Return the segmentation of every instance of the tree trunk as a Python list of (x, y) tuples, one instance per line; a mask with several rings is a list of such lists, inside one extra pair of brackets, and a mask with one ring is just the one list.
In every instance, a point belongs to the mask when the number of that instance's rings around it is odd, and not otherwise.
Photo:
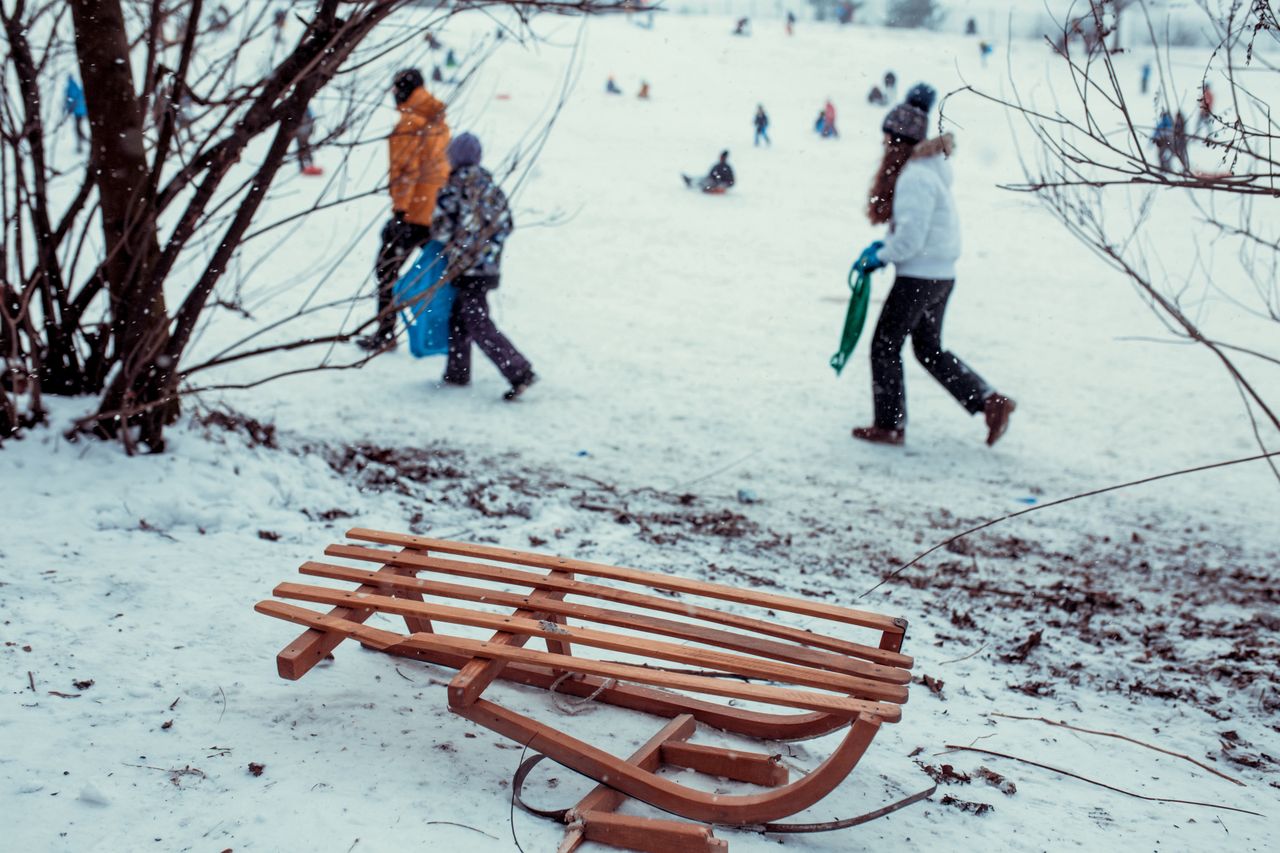
[[(149, 173), (143, 137), (144, 116), (132, 74), (127, 33), (120, 0), (71, 0), (76, 47), (91, 128), (91, 164), (97, 173), (105, 251), (102, 269), (110, 300), (114, 372), (99, 409), (98, 431), (107, 436), (119, 435), (133, 425), (139, 428), (138, 438), (154, 452), (163, 449), (163, 426), (177, 417), (177, 399), (166, 399), (169, 367), (165, 352), (168, 341), (168, 319), (162, 289), (147, 287), (160, 254), (153, 194), (147, 193)], [(123, 433), (127, 447), (132, 443), (127, 432)]]

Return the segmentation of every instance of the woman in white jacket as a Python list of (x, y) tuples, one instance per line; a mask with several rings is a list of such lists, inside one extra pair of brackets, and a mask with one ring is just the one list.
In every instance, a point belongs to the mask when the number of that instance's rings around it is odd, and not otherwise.
[(870, 193), (868, 216), (873, 224), (889, 224), (889, 232), (883, 241), (873, 246), (871, 270), (893, 262), (897, 276), (877, 322), (871, 353), (875, 418), (873, 426), (854, 428), (854, 438), (899, 446), (905, 439), (906, 409), (901, 350), (907, 336), (911, 337), (916, 358), (971, 414), (984, 413), (990, 446), (1006, 431), (1015, 401), (996, 392), (959, 358), (941, 346), (944, 311), (954, 285), (955, 263), (960, 253), (960, 229), (951, 190), (952, 177), (949, 159), (955, 147), (951, 133), (927, 141), (927, 113), (934, 100), (934, 91), (923, 83), (910, 90), (906, 102), (894, 108), (884, 120), (884, 155)]

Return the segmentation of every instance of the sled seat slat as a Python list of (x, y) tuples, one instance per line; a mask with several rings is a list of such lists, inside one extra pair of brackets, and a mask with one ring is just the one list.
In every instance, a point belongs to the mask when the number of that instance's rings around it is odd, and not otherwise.
[(639, 570), (509, 549), (432, 539), (425, 537), (355, 528), (347, 532), (350, 538), (435, 552), (508, 562), (513, 564), (635, 583), (658, 589), (687, 593), (832, 620), (890, 633), (903, 633), (899, 621), (883, 615), (775, 594), (747, 591), (735, 587)]
[[(500, 632), (556, 640), (698, 666), (708, 666), (728, 673), (850, 693), (859, 697), (881, 699), (901, 703), (907, 700), (906, 686), (891, 685), (838, 673), (712, 650), (695, 648), (587, 628), (564, 626), (544, 620), (489, 614), (468, 609), (422, 603), (377, 594), (282, 582), (272, 591), (276, 597), (355, 608), (370, 607), (377, 611), (400, 616), (421, 617), (437, 622), (492, 629)], [(549, 602), (534, 608), (553, 606)], [(518, 612), (534, 612), (527, 609)]]
[(910, 669), (914, 660), (898, 651), (906, 624), (903, 620), (894, 620), (893, 632), (883, 633), (896, 648), (879, 648), (756, 618), (743, 616), (673, 599), (574, 580), (567, 580), (489, 565), (434, 558), (408, 551), (397, 554), (373, 548), (334, 545), (324, 549), (327, 556), (390, 564), (405, 569), (436, 572), (455, 576), (544, 589), (552, 589), (711, 622), (823, 649), (891, 668)]
[[(636, 613), (562, 601), (551, 602), (544, 599), (540, 605), (543, 611), (564, 616), (572, 616), (600, 623), (674, 637), (751, 653), (784, 661), (798, 663), (897, 684), (909, 684), (911, 674), (902, 668), (886, 667), (822, 650), (743, 635), (710, 627)], [(385, 592), (415, 592), (446, 598), (519, 608), (532, 606), (533, 596), (403, 576), (395, 577), (369, 571), (309, 561), (299, 567), (300, 574), (361, 583)]]
[(256, 605), (258, 612), (310, 627), (342, 633), (380, 651), (387, 651), (399, 646), (466, 655), (473, 657), (540, 664), (570, 671), (700, 693), (762, 702), (781, 706), (827, 712), (851, 719), (861, 714), (875, 715), (885, 722), (897, 722), (902, 712), (896, 704), (875, 702), (791, 688), (736, 682), (731, 680), (659, 670), (640, 666), (537, 651), (499, 643), (426, 633), (404, 636), (281, 602), (267, 600)]

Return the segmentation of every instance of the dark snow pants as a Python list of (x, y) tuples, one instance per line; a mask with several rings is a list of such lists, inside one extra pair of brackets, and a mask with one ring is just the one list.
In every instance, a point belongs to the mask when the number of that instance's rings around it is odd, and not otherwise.
[(942, 327), (946, 305), (954, 285), (954, 280), (932, 280), (898, 276), (884, 304), (874, 334), (871, 354), (875, 425), (887, 429), (904, 429), (906, 422), (906, 405), (901, 350), (907, 336), (911, 336), (915, 356), (930, 374), (971, 413), (982, 413), (985, 398), (992, 392), (989, 386), (958, 357), (942, 348)]
[(394, 337), (395, 315), (392, 310), (394, 285), (405, 262), (411, 254), (428, 243), (431, 235), (429, 227), (411, 222), (397, 222), (393, 219), (388, 221), (381, 231), (382, 243), (375, 264), (375, 271), (378, 284), (378, 325), (375, 334), (380, 337), (389, 338)]
[(458, 384), (470, 382), (471, 346), (473, 341), (495, 365), (513, 387), (526, 381), (532, 373), (531, 364), (496, 327), (489, 315), (486, 292), (498, 286), (499, 276), (461, 276), (453, 282), (457, 292), (451, 311), (446, 368), (443, 381)]

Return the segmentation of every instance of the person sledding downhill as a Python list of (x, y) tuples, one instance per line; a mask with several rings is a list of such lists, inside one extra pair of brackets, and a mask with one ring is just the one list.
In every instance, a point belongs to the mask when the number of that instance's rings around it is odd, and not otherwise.
[(944, 311), (954, 286), (955, 263), (960, 253), (959, 224), (951, 187), (952, 175), (949, 160), (955, 148), (951, 133), (927, 140), (927, 115), (936, 95), (932, 88), (920, 83), (909, 92), (906, 101), (890, 111), (883, 123), (884, 155), (871, 189), (867, 212), (872, 223), (890, 225), (885, 240), (873, 243), (863, 255), (863, 269), (874, 270), (893, 262), (897, 276), (882, 309), (873, 338), (871, 358), (875, 417), (872, 426), (855, 428), (852, 437), (871, 442), (901, 446), (905, 440), (906, 409), (901, 350), (907, 336), (912, 338), (914, 354), (927, 371), (972, 414), (983, 413), (987, 428), (986, 444), (992, 445), (1005, 433), (1015, 402), (991, 389), (982, 378), (956, 356), (942, 347)]
[(443, 382), (449, 385), (464, 386), (470, 383), (471, 349), (473, 341), (511, 384), (503, 399), (514, 401), (537, 379), (529, 362), (496, 327), (489, 314), (486, 293), (499, 287), (501, 253), (514, 225), (507, 198), (488, 171), (479, 165), (483, 154), (479, 139), (470, 133), (463, 133), (450, 143), (447, 153), (451, 169), (447, 182), (438, 194), (431, 232), (433, 238), (444, 245), (448, 263), (443, 277), (453, 283), (457, 293), (450, 313), (447, 362)]
[(727, 161), (730, 152), (726, 150), (721, 152), (718, 162), (713, 165), (706, 176), (700, 180), (696, 180), (685, 174), (680, 175), (687, 187), (700, 189), (703, 193), (714, 194), (723, 194), (735, 184), (735, 176), (733, 170)]
[(437, 194), (450, 174), (445, 152), (450, 140), (444, 105), (426, 90), (420, 70), (411, 68), (400, 71), (394, 78), (392, 90), (401, 117), (389, 139), (389, 185), (393, 214), (381, 231), (382, 242), (375, 265), (378, 288), (377, 330), (356, 342), (362, 348), (371, 352), (395, 347), (394, 284), (406, 259), (429, 241)]

